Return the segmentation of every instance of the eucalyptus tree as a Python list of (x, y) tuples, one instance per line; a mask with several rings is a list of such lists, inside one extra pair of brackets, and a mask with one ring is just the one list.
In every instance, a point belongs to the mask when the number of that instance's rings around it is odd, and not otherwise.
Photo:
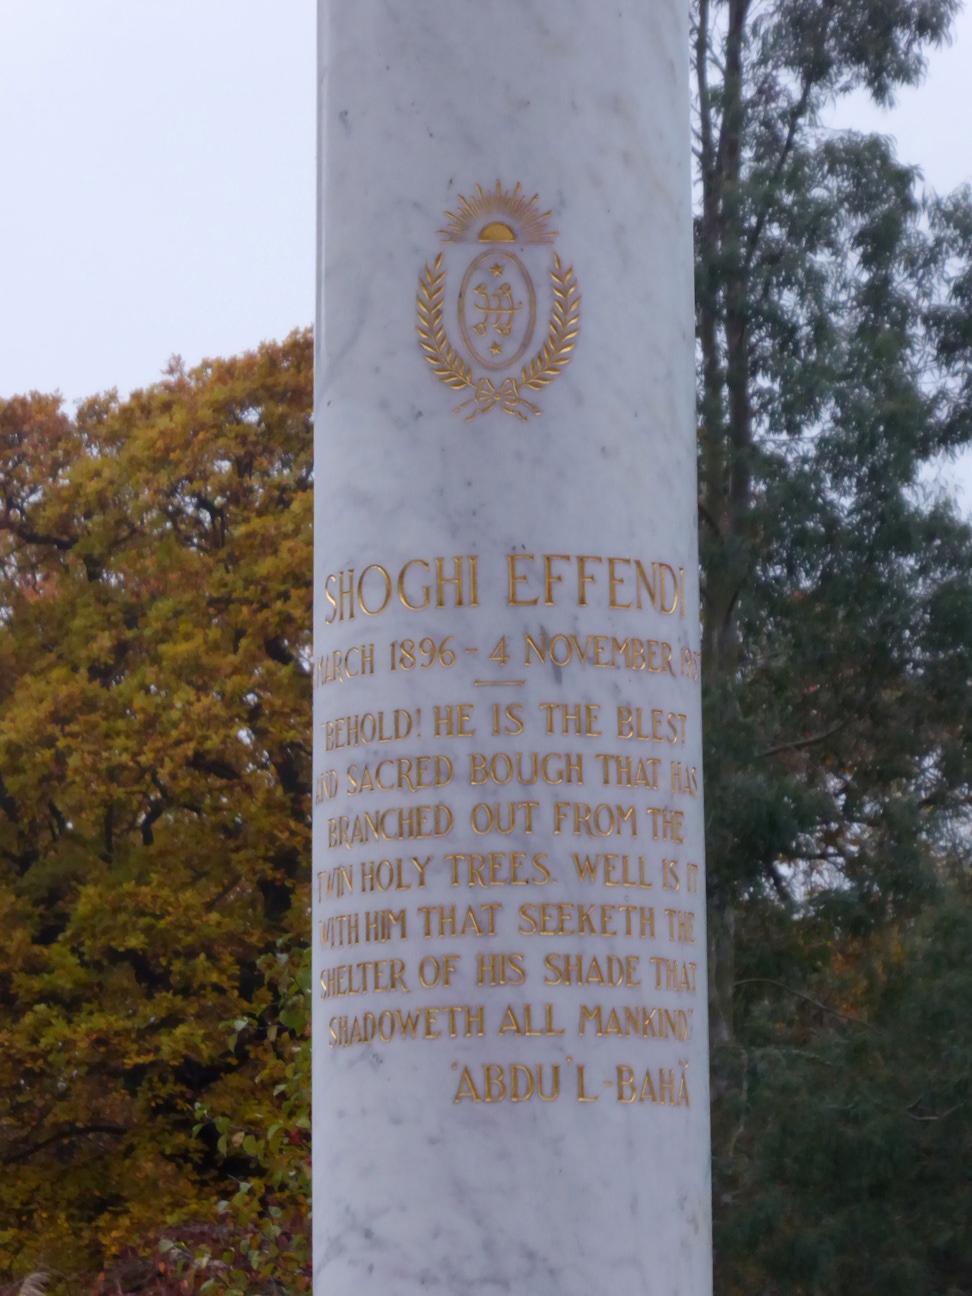
[[(928, 467), (972, 440), (972, 202), (967, 191), (935, 197), (885, 137), (828, 128), (828, 115), (839, 98), (862, 89), (884, 105), (923, 76), (928, 51), (948, 39), (958, 0), (693, 0), (692, 44), (695, 100), (698, 407), (710, 953), (717, 1226), (722, 1280), (730, 1290), (844, 1291), (854, 1270), (852, 1211), (825, 1243), (809, 1222), (810, 1176), (797, 1188), (796, 1162), (810, 1166), (828, 1127), (840, 1147), (842, 1101), (878, 1114), (891, 1102), (888, 1090), (863, 1098), (876, 1057), (898, 1058), (897, 1132), (863, 1116), (869, 1157), (893, 1139), (912, 1170), (922, 1162), (909, 1133), (962, 1119), (928, 1069), (901, 1051), (863, 1047), (881, 1022), (894, 1032), (893, 1003), (920, 997), (914, 984), (892, 1002), (889, 982), (927, 966), (916, 931), (966, 896), (972, 763), (972, 546), (968, 527), (928, 485)], [(858, 1290), (967, 1290), (953, 1238), (938, 1269), (908, 1229), (893, 1230), (896, 1278), (853, 1275)], [(793, 1246), (755, 1240), (756, 1220), (792, 1231)], [(945, 1188), (927, 1181), (925, 1207)], [(794, 1184), (783, 1182), (787, 1155), (794, 1160)]]

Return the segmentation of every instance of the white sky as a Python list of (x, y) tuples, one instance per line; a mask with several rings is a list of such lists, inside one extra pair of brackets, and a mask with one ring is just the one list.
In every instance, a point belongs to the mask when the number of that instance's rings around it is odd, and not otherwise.
[(190, 365), (207, 356), (232, 354), (314, 320), (316, 0), (0, 0), (0, 393), (59, 389), (70, 401), (116, 385), (122, 392), (157, 379), (170, 354), (180, 353)]
[[(314, 297), (316, 0), (0, 0), (0, 393), (60, 390), (69, 401), (115, 386), (123, 393), (156, 380), (170, 355), (177, 352), (191, 365), (205, 356), (233, 354), (312, 322)], [(931, 55), (927, 82), (902, 94), (893, 112), (878, 111), (862, 95), (841, 105), (834, 123), (894, 135), (901, 159), (920, 164), (928, 184), (942, 193), (972, 178), (972, 12), (959, 18), (954, 44)], [(946, 474), (956, 481), (964, 506), (972, 511), (972, 458)]]

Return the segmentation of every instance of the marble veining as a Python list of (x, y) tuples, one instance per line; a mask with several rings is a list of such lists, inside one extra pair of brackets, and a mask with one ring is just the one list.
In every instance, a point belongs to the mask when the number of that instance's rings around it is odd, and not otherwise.
[[(707, 1296), (711, 1292), (702, 796), (673, 788), (671, 763), (701, 772), (699, 684), (685, 664), (699, 648), (697, 572), (687, 5), (669, 0), (320, 0), (320, 256), (316, 410), (314, 974), (357, 961), (402, 959), (407, 988), (315, 995), (314, 1052), (315, 1296), (596, 1296)], [(555, 243), (483, 244), (518, 257), (536, 289), (536, 328), (527, 359), (542, 345), (554, 307), (553, 253), (577, 275), (581, 328), (567, 363), (541, 391), (522, 391), (543, 413), (521, 420), (498, 404), (465, 421), (477, 387), (453, 390), (435, 374), (416, 333), (420, 275), (443, 254), (447, 337), (461, 351), (458, 286), (477, 247), (442, 242), (447, 210), (495, 184), (538, 195)], [(369, 811), (446, 804), (455, 826), (442, 837), (335, 846), (331, 824)], [(653, 907), (654, 935), (530, 935), (519, 906), (609, 904), (614, 927)], [(642, 560), (657, 589), (661, 564), (683, 575), (677, 611), (610, 607), (607, 558)], [(584, 757), (581, 785), (474, 783), (470, 755), (520, 754), (562, 771), (567, 755)], [(640, 959), (630, 986), (547, 985), (546, 954)], [(683, 1039), (594, 1034), (592, 1008), (690, 1011)], [(409, 1038), (386, 1016), (389, 1037), (332, 1047), (335, 1019), (420, 1012), (437, 1006), (433, 1035)], [(591, 838), (556, 819), (555, 803), (636, 807), (638, 833)], [(405, 786), (351, 793), (352, 781), (385, 760), (449, 757), (452, 781), (408, 789), (446, 767), (410, 765)], [(486, 1101), (485, 1064), (501, 1066), (509, 1096), (515, 1063), (561, 1087), (557, 1100)], [(410, 735), (334, 746), (342, 717), (410, 715)], [(580, 876), (573, 855), (644, 856), (646, 873), (595, 887)], [(655, 790), (605, 783), (598, 754), (657, 759)], [(497, 934), (424, 935), (443, 907), (474, 905), (484, 930), (491, 902)], [(428, 639), (457, 653), (454, 663), (389, 670), (395, 645)], [(522, 953), (526, 983), (483, 986), (477, 955)], [(502, 880), (488, 887), (452, 869), (448, 855), (502, 854)], [(401, 857), (413, 885), (363, 892), (363, 866)], [(512, 817), (513, 832), (474, 829), (477, 806), (536, 802)], [(694, 966), (695, 991), (656, 985), (651, 955)], [(380, 908), (407, 915), (408, 935), (365, 941), (365, 921)], [(434, 709), (470, 704), (471, 737), (434, 733)], [(595, 705), (600, 736), (563, 733), (561, 706)], [(458, 957), (449, 987), (420, 984), (422, 958)], [(526, 731), (495, 733), (492, 706), (520, 706)], [(622, 668), (614, 641), (641, 639), (648, 669)], [(695, 912), (692, 944), (672, 937), (665, 909)], [(652, 838), (663, 808), (681, 813), (678, 844)], [(455, 606), (455, 585), (435, 591), (437, 557), (448, 580), (463, 557), (464, 606)], [(642, 709), (644, 737), (620, 738), (619, 708)], [(657, 1092), (659, 1071), (688, 1077), (685, 1102)], [(511, 603), (509, 554), (534, 555), (520, 565), (522, 603)], [(663, 888), (662, 857), (678, 855), (681, 890)], [(323, 892), (339, 865), (350, 870), (351, 893)], [(672, 714), (684, 728), (673, 743), (650, 733)], [(525, 636), (559, 651), (526, 665)], [(625, 578), (615, 603), (634, 599), (634, 567), (611, 568)], [(373, 644), (374, 673), (346, 673), (335, 657), (361, 665)], [(500, 1030), (507, 1007), (521, 1027), (530, 1006), (532, 1033)], [(483, 1035), (458, 1011), (485, 1005)], [(512, 646), (506, 666), (487, 657), (502, 636)], [(499, 391), (508, 371), (473, 368)], [(333, 600), (354, 571), (343, 619)], [(697, 892), (687, 896), (687, 861), (698, 865)], [(513, 852), (530, 882), (509, 880)], [(650, 1067), (656, 1094), (637, 1101)], [(507, 344), (486, 310), (492, 346)], [(420, 597), (429, 582), (431, 609), (410, 610)], [(413, 854), (429, 861), (421, 888)], [(461, 1096), (467, 1067), (477, 1094)], [(551, 882), (531, 860), (543, 852)], [(546, 591), (542, 555), (553, 559)], [(603, 558), (582, 570), (578, 555)]]

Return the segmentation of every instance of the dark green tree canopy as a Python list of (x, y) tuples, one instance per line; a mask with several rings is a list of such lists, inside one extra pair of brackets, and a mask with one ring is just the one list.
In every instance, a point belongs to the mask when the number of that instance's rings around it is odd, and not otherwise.
[(972, 783), (972, 538), (967, 524), (926, 485), (929, 464), (972, 440), (972, 202), (966, 190), (942, 199), (926, 193), (888, 139), (829, 129), (824, 122), (833, 100), (863, 86), (881, 103), (921, 77), (927, 51), (947, 37), (955, 2), (695, 0), (693, 19), (698, 214), (696, 222), (703, 645), (718, 1282), (726, 1292), (941, 1292), (972, 1291), (968, 1182), (955, 1158), (968, 1157), (969, 1032), (961, 934), (967, 933)]
[(923, 49), (946, 34), (955, 5), (698, 2), (695, 33), (700, 212), (697, 219), (701, 507), (704, 577), (704, 651), (709, 707), (710, 864), (717, 903), (725, 909), (752, 887), (808, 887), (805, 864), (836, 868), (843, 882), (879, 883), (881, 870), (910, 869), (898, 845), (932, 846), (947, 816), (966, 813), (969, 795), (969, 532), (945, 500), (928, 504), (921, 471), (936, 456), (972, 439), (969, 194), (920, 198), (913, 170), (898, 163), (889, 140), (827, 130), (820, 117), (834, 96), (863, 83), (881, 99), (921, 74)]
[[(927, 466), (972, 440), (972, 197), (928, 195), (888, 140), (825, 126), (834, 99), (861, 87), (882, 103), (921, 78), (928, 50), (947, 38), (958, 0), (693, 0), (699, 445), (717, 1292), (748, 1296), (965, 1296), (972, 1293), (970, 894), (972, 763), (972, 534), (950, 503), (928, 489)], [(311, 338), (301, 332), (280, 345), (169, 376), (125, 402), (99, 396), (68, 416), (57, 398), (35, 394), (0, 402), (0, 1282), (46, 1267), (73, 1291), (279, 1292), (306, 1286), (306, 999), (302, 969), (310, 810)]]

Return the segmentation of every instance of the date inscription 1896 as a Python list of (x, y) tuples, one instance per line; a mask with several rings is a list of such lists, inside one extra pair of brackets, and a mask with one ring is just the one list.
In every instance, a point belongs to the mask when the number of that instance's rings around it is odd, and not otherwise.
[[(323, 693), (323, 767), (315, 771), (314, 812), (325, 817), (326, 863), (315, 878), (315, 937), (324, 955), (317, 991), (328, 1003), (328, 1049), (431, 1047), (442, 1052), (455, 1104), (609, 1102), (634, 1110), (690, 1108), (694, 1097), (688, 1057), (699, 981), (700, 846), (690, 833), (700, 788), (693, 700), (699, 679), (699, 652), (687, 630), (684, 569), (657, 556), (516, 552), (489, 561), (481, 555), (417, 555), (395, 563), (371, 561), (327, 574), (324, 585), (327, 650), (314, 662), (314, 684)], [(416, 706), (404, 687), (400, 706), (368, 706), (368, 687), (378, 679), (406, 684), (414, 672), (442, 682), (439, 702)], [(435, 613), (461, 610), (462, 633), (436, 633)], [(490, 604), (523, 627), (490, 634)], [(397, 607), (396, 638), (380, 636), (381, 618)], [(402, 635), (402, 614), (416, 616), (416, 631)], [(448, 1058), (450, 1042), (464, 1041), (461, 1057)], [(542, 696), (554, 677), (562, 687)]]

